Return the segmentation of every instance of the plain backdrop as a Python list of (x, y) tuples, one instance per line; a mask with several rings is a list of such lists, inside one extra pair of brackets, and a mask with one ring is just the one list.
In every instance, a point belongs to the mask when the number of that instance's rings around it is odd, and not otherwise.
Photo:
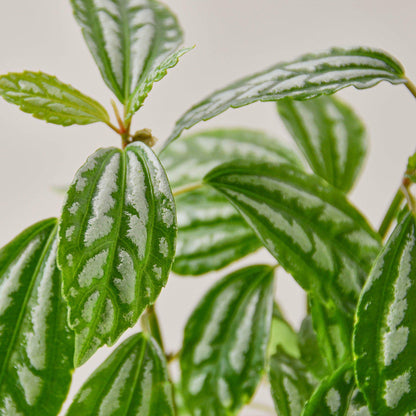
[[(177, 118), (192, 105), (212, 91), (240, 77), (266, 68), (279, 61), (290, 60), (306, 52), (318, 52), (332, 46), (352, 46), (363, 45), (381, 48), (396, 56), (403, 64), (409, 77), (416, 80), (416, 2), (412, 0), (351, 0), (342, 2), (334, 0), (165, 0), (177, 14), (185, 31), (187, 46), (196, 45), (166, 77), (155, 86), (144, 106), (135, 117), (134, 128), (151, 128), (154, 134), (162, 140), (169, 135)], [(103, 124), (66, 128), (47, 124), (21, 112), (15, 107), (0, 100), (0, 244), (4, 245), (24, 228), (41, 219), (59, 215), (63, 196), (54, 189), (70, 183), (75, 172), (88, 156), (99, 147), (119, 145), (119, 138)], [(54, 75), (103, 103), (109, 109), (111, 94), (106, 88), (84, 42), (79, 29), (72, 16), (69, 0), (2, 0), (3, 7), (0, 16), (0, 74), (11, 71), (40, 70)], [(350, 198), (376, 227), (379, 223), (400, 182), (408, 157), (415, 149), (416, 101), (405, 88), (384, 83), (363, 92), (348, 88), (339, 94), (355, 108), (366, 124), (371, 144), (367, 162), (359, 181)], [(185, 320), (202, 295), (226, 270), (217, 274), (195, 279), (172, 276), (157, 303), (166, 344), (169, 351), (175, 351), (180, 347)], [(196, 126), (193, 130), (217, 126), (238, 126), (262, 129), (293, 145), (276, 113), (273, 103), (260, 103), (236, 110), (230, 110), (211, 121)], [(304, 301), (302, 293), (289, 277), (281, 273), (278, 279), (276, 295), (292, 323), (298, 326), (304, 312)], [(75, 374), (72, 396), (85, 378), (110, 351), (104, 348)], [(247, 259), (244, 263), (272, 262), (271, 256), (263, 251)], [(260, 392), (255, 402), (271, 404), (266, 392)], [(257, 416), (265, 413), (246, 408), (244, 415)]]

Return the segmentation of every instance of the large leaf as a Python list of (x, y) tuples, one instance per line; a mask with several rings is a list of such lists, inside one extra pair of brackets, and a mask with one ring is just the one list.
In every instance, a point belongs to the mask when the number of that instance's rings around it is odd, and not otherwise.
[(134, 324), (145, 307), (154, 302), (167, 280), (174, 254), (177, 225), (174, 201), (163, 169), (155, 155), (145, 144), (137, 142), (128, 146), (124, 151), (114, 148), (98, 149), (78, 171), (68, 193), (61, 217), (59, 234), (60, 240), (58, 260), (63, 273), (64, 285), (63, 290), (70, 309), (69, 322), (76, 334), (75, 364), (79, 365), (88, 359), (98, 347), (104, 344), (113, 344), (126, 329)]
[[(240, 215), (222, 195), (211, 189), (205, 187), (181, 194), (176, 197), (179, 227), (177, 251), (173, 268), (176, 273), (197, 275), (218, 269), (260, 248), (261, 243)], [(166, 169), (172, 187), (179, 190), (201, 181), (204, 175), (221, 163), (235, 159), (245, 159), (263, 161), (274, 163), (289, 163), (301, 168), (301, 163), (293, 151), (281, 144), (279, 140), (260, 131), (245, 129), (215, 129), (190, 135), (171, 145), (161, 156), (161, 161)]]
[(230, 108), (237, 108), (258, 101), (276, 101), (287, 97), (304, 100), (312, 98), (325, 94), (331, 94), (348, 86), (353, 86), (360, 89), (371, 87), (383, 80), (388, 81), (393, 84), (405, 83), (404, 70), (396, 60), (382, 51), (364, 48), (341, 49), (336, 48), (319, 54), (309, 54), (301, 57), (291, 62), (278, 64), (262, 72), (244, 78), (212, 94), (185, 113), (178, 121), (173, 132), (169, 138), (168, 143), (179, 137), (183, 130), (191, 127), (201, 121), (210, 119)]
[(309, 291), (330, 307), (332, 302), (336, 302), (337, 307), (352, 314), (355, 309), (357, 299), (372, 262), (380, 249), (379, 238), (358, 211), (347, 202), (344, 195), (317, 176), (307, 174), (289, 165), (275, 165), (253, 162), (237, 161), (222, 165), (210, 172), (204, 180), (227, 197), (242, 214), (271, 253), (305, 290)]
[(271, 357), (269, 365), (269, 379), (272, 395), (276, 410), (279, 416), (300, 416), (303, 408), (306, 402), (309, 398), (316, 384), (316, 380), (301, 361), (287, 354), (279, 348), (275, 355)]
[(357, 311), (357, 319), (354, 331), (354, 352), (356, 364), (356, 375), (359, 387), (366, 397), (372, 414), (398, 416), (414, 414), (416, 410), (416, 366), (414, 356), (416, 348), (416, 305), (414, 301), (416, 294), (416, 226), (413, 214), (409, 214), (404, 217), (391, 236), (376, 261), (361, 295)]
[(349, 106), (334, 97), (328, 96), (324, 96), (306, 101), (297, 101), (289, 98), (279, 101), (277, 105), (279, 113), (293, 137), (305, 156), (314, 172), (336, 187), (344, 191), (349, 191), (353, 185), (356, 178), (361, 169), (366, 152), (367, 144), (365, 129), (361, 121)]
[(132, 336), (122, 343), (107, 359), (104, 363), (100, 365), (79, 390), (66, 415), (67, 416), (113, 416), (117, 415), (130, 416), (173, 416), (174, 414), (172, 386), (168, 379), (166, 360), (160, 348), (154, 340), (140, 333)]
[(330, 376), (323, 380), (321, 382), (308, 401), (301, 415), (304, 416), (346, 416), (349, 409), (351, 396), (353, 394), (355, 387), (355, 381), (352, 363), (345, 364)]
[(207, 293), (191, 316), (185, 328), (183, 348), (180, 360), (182, 375), (182, 392), (186, 405), (192, 414), (208, 416), (221, 415), (235, 415), (242, 406), (250, 400), (262, 375), (265, 359), (273, 306), (273, 270), (270, 266), (258, 265), (245, 268), (226, 276)]
[(57, 237), (56, 239), (57, 222), (55, 218), (40, 222), (28, 228), (7, 245), (0, 250), (0, 414), (6, 416), (54, 416), (58, 413), (67, 394), (71, 381), (74, 337), (66, 322), (67, 314), (66, 306), (61, 297), (61, 274), (56, 265)]
[(122, 103), (126, 103), (130, 96), (138, 88), (143, 88), (142, 83), (148, 84), (159, 79), (166, 73), (166, 69), (175, 65), (179, 56), (169, 57), (177, 50), (183, 39), (182, 31), (175, 16), (167, 7), (155, 0), (71, 0), (75, 16), (82, 29), (83, 35), (107, 85), (115, 94)]
[(352, 319), (346, 316), (337, 309), (328, 308), (318, 300), (311, 296), (309, 302), (313, 324), (320, 349), (330, 371), (334, 371), (347, 361), (351, 361), (352, 357), (351, 344), (351, 340), (353, 325)]
[(100, 122), (108, 123), (109, 117), (106, 111), (99, 103), (83, 94), (71, 86), (63, 83), (53, 76), (40, 72), (32, 72), (26, 71), (22, 73), (11, 73), (0, 76), (0, 95), (8, 102), (19, 106), (22, 111), (32, 114), (36, 118), (44, 120), (50, 123), (66, 126), (75, 124), (82, 125)]

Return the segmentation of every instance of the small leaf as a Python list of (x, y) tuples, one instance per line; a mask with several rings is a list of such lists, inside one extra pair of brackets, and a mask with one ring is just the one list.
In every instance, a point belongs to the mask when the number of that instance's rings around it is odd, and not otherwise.
[[(179, 228), (177, 250), (173, 269), (176, 273), (196, 275), (219, 269), (260, 248), (262, 244), (240, 215), (222, 195), (211, 189), (205, 187), (181, 194), (176, 197)], [(286, 162), (302, 168), (301, 162), (293, 151), (281, 144), (279, 140), (260, 131), (245, 129), (215, 129), (190, 135), (171, 145), (161, 154), (161, 161), (166, 169), (171, 184), (174, 189), (180, 189), (201, 181), (204, 175), (221, 163), (235, 159), (246, 159), (282, 163)]]
[(269, 365), (269, 380), (271, 387), (271, 391), (276, 410), (279, 416), (300, 416), (305, 403), (309, 398), (315, 387), (316, 381), (312, 375), (301, 361), (287, 354), (279, 348), (275, 355), (271, 357)]
[(122, 103), (127, 103), (130, 96), (134, 93), (134, 106), (144, 99), (150, 89), (152, 83), (160, 79), (166, 74), (166, 70), (175, 65), (179, 57), (185, 50), (176, 52), (183, 40), (183, 34), (175, 15), (164, 5), (154, 0), (145, 0), (138, 2), (134, 0), (109, 0), (102, 2), (91, 0), (71, 0), (75, 16), (82, 29), (85, 40), (94, 58), (107, 85)]
[(301, 354), (298, 337), (298, 335), (290, 324), (285, 318), (276, 303), (274, 305), (268, 350), (268, 356), (271, 356), (275, 354), (278, 348), (282, 349), (286, 354), (294, 358), (300, 358)]
[(406, 82), (403, 69), (399, 63), (385, 52), (366, 48), (359, 48), (345, 49), (335, 48), (322, 53), (305, 55), (291, 62), (278, 64), (262, 72), (244, 78), (214, 93), (194, 106), (179, 119), (172, 134), (169, 138), (167, 144), (179, 137), (184, 129), (188, 129), (201, 121), (206, 121), (231, 108), (238, 108), (259, 101), (277, 101), (287, 97), (302, 100), (313, 98), (325, 94), (331, 94), (345, 87), (352, 86), (360, 89), (371, 87), (384, 80), (393, 84), (397, 84)]
[(218, 166), (205, 177), (204, 181), (225, 195), (241, 213), (271, 253), (305, 290), (310, 292), (330, 307), (334, 301), (339, 309), (351, 314), (355, 311), (356, 302), (372, 262), (380, 248), (379, 237), (355, 208), (349, 204), (342, 193), (314, 175), (307, 174), (289, 165), (274, 165), (254, 162), (237, 161)]
[(271, 321), (273, 302), (273, 267), (262, 265), (256, 265), (239, 270), (223, 278), (207, 293), (193, 313), (186, 326), (180, 363), (182, 372), (182, 394), (191, 414), (216, 415), (235, 415), (241, 407), (250, 400), (260, 380), (263, 371)]
[(365, 129), (361, 121), (349, 106), (334, 97), (324, 96), (306, 101), (297, 101), (289, 98), (279, 101), (277, 105), (279, 113), (297, 144), (305, 156), (314, 172), (342, 191), (347, 192), (351, 189), (361, 169), (366, 154), (367, 144)]
[(120, 415), (131, 416), (135, 415), (146, 416), (174, 416), (174, 411), (172, 386), (168, 379), (167, 366), (165, 358), (160, 348), (154, 340), (140, 333), (132, 336), (122, 343), (107, 359), (104, 363), (100, 365), (79, 390), (66, 415), (67, 416), (111, 416)]
[(313, 327), (311, 315), (307, 315), (303, 320), (298, 335), (300, 352), (302, 361), (307, 369), (319, 380), (328, 375), (329, 370), (325, 361), (321, 353), (316, 333)]
[(355, 382), (352, 363), (347, 363), (321, 382), (308, 401), (301, 415), (304, 416), (347, 416), (347, 412), (350, 404), (350, 399), (355, 387)]
[(146, 306), (153, 303), (166, 283), (174, 254), (177, 225), (174, 201), (163, 169), (153, 152), (145, 144), (137, 142), (126, 147), (124, 151), (114, 148), (100, 149), (92, 155), (76, 174), (73, 184), (69, 188), (60, 223), (60, 240), (58, 260), (63, 273), (64, 285), (63, 290), (70, 309), (69, 322), (76, 334), (75, 362), (77, 366), (85, 362), (102, 344), (112, 345), (125, 330), (135, 324), (138, 318)]
[(309, 301), (313, 325), (322, 354), (331, 372), (334, 371), (347, 361), (352, 361), (351, 341), (353, 323), (351, 318), (347, 317), (337, 309), (328, 308), (318, 300), (311, 296)]
[(416, 409), (416, 367), (414, 357), (416, 346), (416, 328), (415, 324), (416, 306), (414, 301), (416, 294), (415, 278), (416, 274), (416, 227), (414, 215), (408, 213), (394, 231), (374, 264), (359, 301), (353, 341), (357, 381), (360, 389), (365, 395), (372, 413), (382, 416), (401, 416), (413, 414)]
[(49, 123), (65, 126), (69, 126), (74, 124), (83, 125), (99, 122), (108, 122), (109, 117), (106, 111), (99, 103), (85, 95), (71, 86), (63, 83), (53, 76), (40, 72), (32, 72), (26, 71), (22, 73), (11, 73), (0, 76), (0, 95), (8, 102), (19, 106), (21, 110)]
[(180, 57), (193, 49), (193, 46), (188, 48), (182, 48), (166, 58), (166, 59), (149, 71), (145, 78), (137, 87), (128, 100), (126, 108), (126, 119), (130, 119), (142, 106), (146, 98), (152, 89), (154, 83), (159, 81), (167, 75), (167, 71), (177, 65)]
[(57, 237), (56, 239), (57, 223), (56, 219), (48, 219), (31, 226), (0, 250), (0, 414), (6, 416), (20, 415), (41, 416), (57, 416), (70, 387), (73, 366), (72, 362), (74, 337), (66, 322), (67, 314), (66, 306), (61, 297), (61, 274), (56, 265)]

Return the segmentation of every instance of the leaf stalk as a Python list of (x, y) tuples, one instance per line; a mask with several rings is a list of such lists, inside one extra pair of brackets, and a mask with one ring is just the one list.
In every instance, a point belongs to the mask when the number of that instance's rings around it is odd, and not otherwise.
[(396, 217), (402, 203), (404, 199), (405, 195), (403, 191), (402, 186), (400, 186), (395, 195), (385, 215), (379, 228), (378, 232), (383, 239), (385, 238), (393, 222)]
[(147, 333), (153, 337), (159, 345), (164, 353), (165, 353), (164, 345), (163, 340), (157, 315), (154, 305), (149, 305), (146, 309), (142, 316), (140, 321), (143, 332)]

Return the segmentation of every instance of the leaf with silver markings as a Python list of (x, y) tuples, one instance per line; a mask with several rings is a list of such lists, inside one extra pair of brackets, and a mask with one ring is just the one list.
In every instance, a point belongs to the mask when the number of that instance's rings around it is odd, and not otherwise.
[(261, 378), (264, 367), (273, 307), (273, 268), (265, 265), (257, 265), (241, 269), (220, 280), (203, 298), (189, 319), (185, 329), (183, 348), (180, 359), (182, 374), (182, 393), (185, 404), (191, 413), (209, 416), (220, 415), (235, 415), (243, 405), (250, 400)]
[(141, 333), (132, 336), (125, 341), (100, 365), (79, 390), (66, 415), (67, 416), (113, 416), (117, 415), (130, 416), (175, 416), (172, 386), (168, 378), (166, 359), (157, 343), (152, 339)]
[(41, 416), (57, 416), (70, 387), (73, 369), (74, 336), (67, 324), (67, 307), (61, 296), (61, 274), (56, 264), (57, 238), (57, 219), (49, 219), (37, 223), (28, 228), (0, 250), (0, 414), (6, 416), (22, 415)]
[(153, 303), (166, 283), (174, 254), (177, 228), (174, 200), (163, 168), (150, 148), (138, 142), (128, 145), (125, 150), (110, 148), (97, 150), (78, 171), (68, 191), (60, 222), (58, 261), (63, 274), (63, 292), (69, 306), (69, 323), (76, 333), (75, 362), (77, 367), (87, 360), (97, 348), (105, 344), (112, 345), (125, 330), (135, 324), (145, 307)]

